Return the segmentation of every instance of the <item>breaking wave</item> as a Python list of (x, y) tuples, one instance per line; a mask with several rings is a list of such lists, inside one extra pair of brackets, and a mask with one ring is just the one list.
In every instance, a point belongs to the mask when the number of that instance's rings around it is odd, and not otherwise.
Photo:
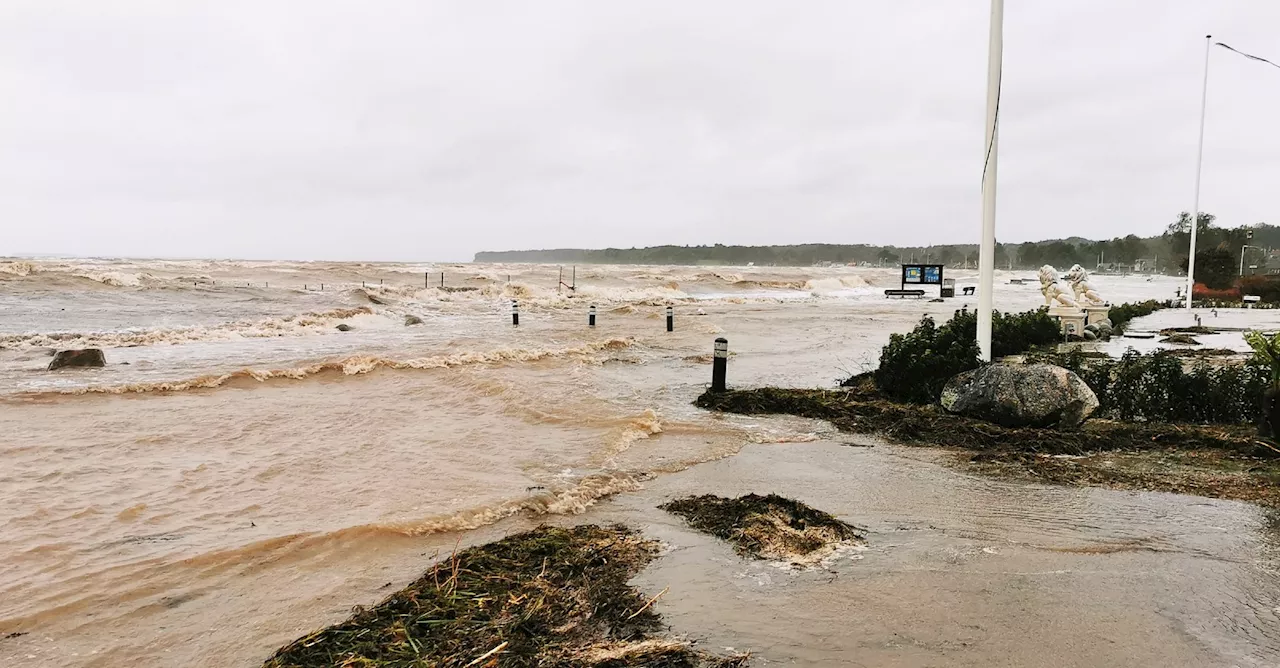
[(336, 322), (361, 315), (370, 315), (374, 311), (369, 307), (357, 307), (318, 312), (312, 312), (281, 318), (232, 322), (209, 326), (143, 329), (85, 333), (63, 332), (0, 335), (0, 349), (12, 349), (58, 347), (89, 347), (112, 348), (209, 341), (308, 335), (326, 331), (332, 328)]
[(22, 260), (16, 261), (8, 261), (0, 262), (0, 273), (18, 276), (27, 276), (40, 272), (39, 266), (34, 262)]
[(356, 356), (297, 367), (278, 369), (262, 369), (248, 368), (224, 374), (210, 374), (184, 380), (134, 383), (108, 386), (89, 386), (22, 393), (18, 396), (148, 393), (153, 392), (178, 392), (190, 390), (216, 388), (237, 380), (264, 382), (277, 379), (301, 380), (324, 373), (340, 373), (344, 375), (366, 374), (380, 369), (439, 369), (470, 365), (515, 362), (532, 362), (550, 358), (587, 355), (604, 351), (624, 349), (634, 344), (634, 338), (615, 337), (576, 347), (559, 349), (532, 349), (522, 348), (502, 349), (485, 352), (467, 352), (406, 360), (395, 360), (372, 356)]
[(803, 285), (803, 289), (818, 294), (860, 288), (864, 288), (873, 286), (864, 277), (856, 275), (807, 280)]
[(637, 490), (640, 485), (635, 476), (624, 472), (608, 472), (586, 475), (575, 483), (565, 487), (537, 492), (525, 498), (512, 500), (444, 516), (411, 521), (378, 524), (372, 528), (388, 530), (404, 535), (415, 536), (470, 530), (485, 526), (520, 513), (528, 513), (532, 515), (568, 515), (581, 514), (601, 499), (623, 492)]

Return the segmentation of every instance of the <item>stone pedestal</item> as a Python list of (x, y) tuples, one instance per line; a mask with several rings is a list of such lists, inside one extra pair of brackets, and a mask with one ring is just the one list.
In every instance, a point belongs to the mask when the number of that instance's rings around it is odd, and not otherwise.
[(1048, 308), (1048, 314), (1059, 319), (1064, 334), (1079, 336), (1083, 334), (1084, 328), (1086, 324), (1086, 312), (1079, 308), (1059, 306)]
[(1110, 306), (1085, 306), (1083, 309), (1086, 315), (1086, 325), (1098, 324), (1103, 320), (1108, 319)]

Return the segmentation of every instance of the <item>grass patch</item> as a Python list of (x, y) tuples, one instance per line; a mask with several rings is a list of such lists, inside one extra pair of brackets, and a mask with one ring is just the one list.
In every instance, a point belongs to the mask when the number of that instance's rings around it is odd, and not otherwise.
[(902, 443), (959, 447), (976, 450), (1000, 450), (1035, 453), (1079, 455), (1094, 451), (1175, 447), (1226, 450), (1254, 456), (1280, 456), (1280, 452), (1255, 438), (1255, 427), (1242, 425), (1178, 425), (1162, 423), (1139, 423), (1091, 420), (1078, 430), (1062, 430), (1050, 428), (1007, 428), (988, 422), (947, 413), (939, 407), (903, 404), (882, 400), (865, 400), (865, 396), (838, 390), (818, 390), (761, 388), (720, 393), (704, 393), (694, 403), (700, 407), (726, 412), (749, 414), (789, 414), (828, 420), (840, 430), (855, 433), (879, 433)]
[(330, 666), (348, 668), (479, 666), (624, 668), (629, 665), (669, 668), (746, 666), (746, 657), (716, 657), (693, 649), (689, 643), (657, 636), (663, 625), (650, 600), (628, 585), (628, 581), (656, 556), (657, 545), (626, 528), (587, 525), (570, 528), (544, 527), (459, 552), (432, 567), (419, 579), (370, 609), (357, 607), (349, 620), (305, 636), (279, 650), (263, 668)]
[(687, 497), (663, 504), (660, 508), (681, 517), (694, 528), (732, 543), (739, 553), (762, 559), (784, 560), (797, 564), (812, 564), (829, 555), (841, 544), (862, 540), (862, 536), (857, 528), (823, 512), (796, 501), (772, 494), (765, 496), (751, 494), (733, 499), (709, 495)]
[(1136, 452), (1100, 452), (1081, 457), (1066, 458), (1025, 453), (981, 453), (961, 456), (962, 463), (975, 472), (1001, 477), (1056, 484), (1105, 487), (1121, 489), (1159, 491), (1247, 501), (1280, 508), (1280, 461), (1236, 456), (1222, 451), (1165, 449)]
[(879, 434), (904, 444), (959, 448), (961, 460), (978, 471), (1063, 484), (1114, 486), (1129, 489), (1147, 489), (1260, 502), (1280, 506), (1280, 448), (1256, 437), (1256, 427), (1244, 425), (1199, 425), (1088, 420), (1079, 430), (1008, 428), (979, 420), (949, 414), (936, 406), (908, 405), (872, 398), (865, 386), (852, 390), (803, 390), (768, 388), (703, 394), (694, 403), (707, 409), (749, 414), (789, 414), (827, 420), (844, 432)]

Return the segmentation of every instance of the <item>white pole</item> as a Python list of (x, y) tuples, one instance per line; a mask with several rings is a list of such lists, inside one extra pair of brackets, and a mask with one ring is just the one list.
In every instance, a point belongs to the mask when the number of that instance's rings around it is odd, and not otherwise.
[(1192, 292), (1194, 284), (1194, 272), (1198, 225), (1202, 162), (1204, 145), (1205, 120), (1207, 105), (1207, 89), (1209, 69), (1209, 60), (1211, 45), (1211, 35), (1206, 35), (1205, 61), (1202, 92), (1202, 100), (1196, 168), (1194, 203), (1191, 219), (1190, 242), (1187, 275), (1186, 300), (1186, 308), (1190, 311), (1192, 304)]
[(997, 126), (1002, 60), (1003, 0), (992, 0), (989, 42), (988, 80), (982, 187), (983, 217), (982, 233), (979, 254), (979, 275), (977, 325), (977, 336), (981, 360), (991, 362), (992, 318), (994, 271), (998, 130)]

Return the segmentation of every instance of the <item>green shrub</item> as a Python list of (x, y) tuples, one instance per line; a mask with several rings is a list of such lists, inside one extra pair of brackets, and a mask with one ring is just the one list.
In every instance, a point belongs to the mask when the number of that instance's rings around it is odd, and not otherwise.
[(1108, 317), (1111, 321), (1115, 332), (1119, 333), (1123, 331), (1130, 320), (1148, 315), (1160, 309), (1165, 308), (1163, 304), (1154, 300), (1149, 300), (1143, 302), (1113, 306), (1108, 310)]
[[(895, 400), (916, 403), (932, 403), (938, 400), (943, 386), (952, 376), (979, 367), (979, 352), (976, 336), (977, 312), (962, 310), (956, 312), (952, 319), (939, 327), (928, 315), (908, 334), (892, 334), (889, 344), (882, 349), (879, 367), (874, 373), (875, 385), (885, 395)], [(1061, 337), (1058, 321), (1041, 310), (1005, 315), (995, 310), (992, 317), (992, 357), (999, 357), (1026, 352), (1033, 347), (1056, 343)]]
[(1094, 392), (1100, 403), (1097, 415), (1124, 420), (1231, 424), (1252, 422), (1256, 417), (1261, 397), (1271, 379), (1269, 369), (1256, 363), (1225, 365), (1198, 364), (1186, 371), (1180, 358), (1161, 352), (1144, 355), (1130, 349), (1119, 360), (1087, 358), (1077, 350), (1066, 354), (1039, 357), (1038, 360), (1063, 366), (1077, 373)]
[[(878, 368), (872, 373), (877, 389), (893, 400), (925, 404), (937, 401), (946, 382), (955, 375), (978, 367), (980, 363), (976, 334), (977, 312), (961, 309), (949, 321), (939, 326), (928, 315), (909, 333), (891, 335), (890, 342), (882, 350)], [(1059, 321), (1042, 308), (1036, 310), (1010, 314), (992, 311), (992, 357), (997, 358), (1025, 353), (1062, 341)], [(1121, 330), (1129, 320), (1150, 314), (1164, 306), (1158, 302), (1152, 301), (1110, 307), (1109, 315), (1116, 330)], [(852, 384), (862, 378), (855, 375), (844, 384)]]
[(940, 396), (943, 385), (952, 376), (977, 367), (979, 352), (975, 336), (964, 332), (962, 327), (952, 327), (958, 316), (940, 327), (927, 315), (910, 333), (891, 335), (890, 342), (882, 350), (879, 366), (874, 374), (877, 389), (895, 400), (915, 403), (932, 403)]
[(1246, 341), (1254, 351), (1254, 362), (1270, 371), (1270, 381), (1272, 389), (1280, 390), (1280, 332), (1274, 333), (1269, 337), (1258, 331), (1246, 331), (1244, 337)]

